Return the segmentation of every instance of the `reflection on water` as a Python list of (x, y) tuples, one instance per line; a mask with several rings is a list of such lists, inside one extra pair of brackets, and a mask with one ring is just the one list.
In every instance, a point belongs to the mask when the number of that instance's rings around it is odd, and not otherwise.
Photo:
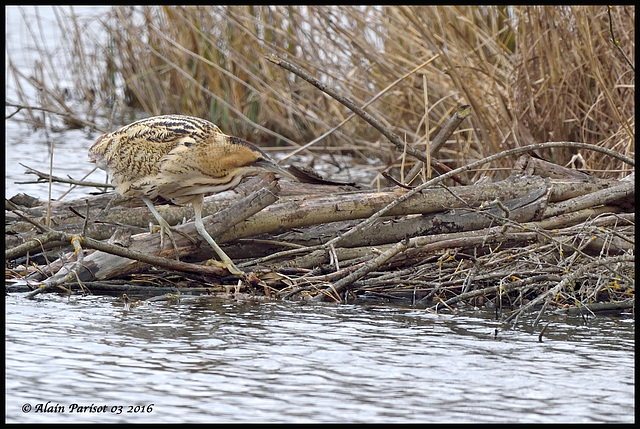
[[(59, 297), (51, 294), (30, 302), (18, 293), (6, 296), (6, 418), (8, 422), (453, 422), (634, 422), (634, 320), (599, 318), (584, 325), (565, 320), (553, 320), (544, 343), (537, 342), (537, 335), (520, 330), (503, 332), (494, 340), (495, 322), (481, 315), (467, 317), (345, 306), (218, 300), (174, 303), (159, 302), (124, 311), (120, 299), (109, 297)], [(47, 405), (52, 412), (23, 411), (23, 406)]]

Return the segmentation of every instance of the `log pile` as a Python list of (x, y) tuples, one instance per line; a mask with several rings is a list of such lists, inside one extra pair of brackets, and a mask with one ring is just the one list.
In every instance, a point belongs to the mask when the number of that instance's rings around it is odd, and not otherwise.
[[(114, 201), (108, 213), (94, 220), (112, 198), (112, 194), (100, 194), (80, 200), (52, 203), (48, 210), (43, 203), (19, 195), (7, 201), (5, 240), (8, 287), (29, 287), (31, 296), (41, 292), (76, 289), (93, 293), (164, 294), (168, 292), (187, 294), (246, 293), (284, 299), (329, 300), (339, 302), (398, 302), (432, 310), (451, 309), (463, 304), (515, 309), (512, 318), (535, 306), (583, 313), (630, 308), (634, 302), (634, 257), (635, 182), (631, 180), (602, 180), (525, 155), (521, 156), (511, 176), (504, 180), (465, 186), (437, 186), (408, 190), (398, 186), (380, 190), (362, 189), (346, 184), (308, 184), (276, 179), (270, 172), (246, 181), (234, 191), (206, 197), (203, 215), (206, 229), (248, 275), (240, 279), (215, 266), (201, 263), (214, 256), (210, 248), (199, 239), (192, 222), (192, 208), (165, 204), (157, 207), (163, 217), (176, 226), (179, 256), (168, 242), (161, 250), (159, 234), (147, 228), (154, 218), (140, 200)], [(47, 211), (52, 221), (45, 226)]]
[[(301, 183), (277, 180), (270, 172), (244, 182), (237, 189), (205, 198), (203, 213), (205, 229), (247, 275), (240, 279), (213, 265), (203, 263), (214, 256), (211, 248), (196, 235), (192, 208), (158, 204), (158, 211), (176, 230), (177, 253), (169, 242), (161, 250), (159, 234), (148, 229), (155, 219), (140, 200), (122, 201), (106, 193), (79, 200), (44, 203), (22, 195), (6, 200), (5, 254), (7, 290), (27, 289), (30, 297), (46, 291), (77, 290), (93, 293), (140, 294), (222, 294), (349, 303), (392, 302), (433, 311), (483, 306), (494, 308), (507, 327), (526, 311), (537, 309), (540, 315), (552, 309), (587, 316), (597, 311), (616, 311), (634, 308), (635, 278), (635, 185), (633, 173), (621, 180), (601, 179), (533, 157), (534, 151), (556, 147), (598, 151), (633, 166), (634, 161), (609, 149), (575, 142), (547, 142), (508, 150), (452, 170), (436, 160), (438, 150), (471, 110), (463, 105), (430, 143), (428, 154), (417, 151), (357, 106), (288, 62), (275, 57), (270, 59), (331, 95), (382, 132), (397, 149), (417, 159), (408, 176), (414, 176), (427, 165), (438, 175), (414, 188), (386, 174), (393, 186), (383, 189), (370, 189), (337, 182), (298, 170)], [(461, 173), (507, 156), (519, 156), (508, 178), (494, 182), (464, 183)], [(31, 171), (50, 181), (47, 175)]]

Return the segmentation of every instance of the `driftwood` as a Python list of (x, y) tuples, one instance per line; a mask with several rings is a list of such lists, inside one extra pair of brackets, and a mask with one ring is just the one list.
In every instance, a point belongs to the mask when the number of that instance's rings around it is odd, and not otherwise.
[[(551, 206), (545, 208), (547, 214), (559, 215), (564, 211), (575, 211), (578, 207), (571, 200), (582, 195), (592, 194), (597, 191), (603, 191), (601, 198), (595, 198), (586, 207), (600, 205), (625, 198), (633, 182), (561, 180), (544, 179), (538, 176), (512, 176), (504, 181), (470, 186), (427, 189), (389, 212), (387, 216), (421, 215), (448, 210), (474, 208), (485, 202), (497, 199), (505, 201), (531, 196), (540, 197), (544, 194)], [(352, 191), (340, 192), (336, 187), (308, 186), (303, 189), (305, 193), (315, 191), (320, 194), (293, 197), (294, 188), (299, 192), (299, 184), (284, 183), (285, 191), (279, 195), (289, 195), (291, 199), (272, 206), (252, 218), (229, 229), (228, 222), (216, 222), (227, 230), (219, 239), (221, 243), (251, 236), (334, 222), (367, 218), (397, 199), (399, 193), (392, 190), (382, 192)], [(135, 232), (147, 231), (149, 223), (155, 221), (146, 206), (132, 207), (122, 206), (114, 208), (98, 222), (88, 226), (85, 235), (100, 240), (109, 238), (118, 226), (126, 225)], [(54, 204), (51, 213), (57, 230), (68, 232), (79, 231), (84, 220), (81, 216), (87, 209), (90, 218), (98, 214), (111, 199), (113, 195), (99, 195), (79, 201)], [(222, 198), (218, 195), (206, 199), (203, 211), (204, 217), (229, 206), (232, 201), (264, 186), (264, 182), (252, 181), (235, 193), (229, 193)], [(34, 238), (37, 234), (30, 222), (17, 221), (7, 225), (5, 247), (9, 249)], [(189, 207), (165, 205), (157, 208), (169, 223), (174, 224), (193, 216), (193, 210)], [(446, 213), (446, 220), (432, 219), (440, 229), (431, 232), (453, 232), (460, 229), (452, 216), (456, 213)], [(46, 211), (42, 206), (21, 209), (23, 214), (43, 224)], [(564, 204), (555, 204), (563, 201), (571, 201)], [(411, 230), (403, 234), (413, 235)]]
[[(113, 197), (105, 194), (51, 205), (51, 229), (44, 226), (45, 207), (26, 197), (7, 200), (6, 261), (11, 264), (50, 246), (58, 252), (69, 246), (60, 258), (33, 268), (25, 264), (9, 269), (8, 288), (13, 287), (11, 277), (24, 279), (31, 295), (72, 284), (95, 293), (162, 294), (169, 293), (245, 293), (279, 297), (350, 302), (399, 301), (434, 311), (453, 310), (461, 305), (492, 305), (499, 314), (510, 307), (515, 310), (504, 316), (505, 328), (514, 325), (525, 311), (539, 309), (537, 322), (544, 311), (579, 311), (583, 317), (597, 311), (625, 310), (634, 307), (634, 262), (635, 184), (633, 180), (602, 180), (568, 174), (569, 178), (557, 178), (562, 169), (549, 164), (550, 177), (524, 175), (523, 171), (545, 175), (545, 162), (524, 155), (518, 160), (514, 173), (505, 180), (466, 186), (424, 188), (418, 192), (397, 187), (378, 191), (347, 186), (304, 184), (275, 179), (270, 173), (248, 180), (233, 192), (206, 198), (205, 228), (248, 275), (240, 281), (220, 268), (201, 264), (214, 254), (197, 236), (193, 222), (180, 222), (193, 216), (190, 207), (157, 205), (162, 215), (176, 225), (177, 256), (168, 242), (161, 250), (159, 234), (144, 227), (154, 218), (138, 201), (114, 201), (112, 211), (96, 221), (92, 220)], [(15, 205), (24, 200), (30, 207)]]
[[(624, 211), (634, 205), (634, 181), (595, 180), (591, 178), (553, 179), (523, 175), (518, 171), (504, 181), (469, 186), (427, 188), (398, 204), (358, 234), (344, 235), (406, 193), (406, 189), (390, 189), (385, 191), (356, 190), (347, 186), (314, 186), (275, 181), (270, 173), (246, 182), (236, 192), (207, 199), (208, 210), (219, 209), (214, 215), (203, 219), (208, 230), (247, 271), (256, 271), (256, 282), (266, 284), (283, 296), (326, 295), (338, 299), (351, 288), (350, 293), (376, 296), (382, 286), (397, 292), (402, 280), (402, 271), (390, 280), (366, 280), (368, 273), (385, 268), (413, 269), (425, 259), (431, 258), (447, 249), (479, 249), (480, 247), (540, 245), (548, 240), (565, 249), (565, 257), (576, 252), (587, 255), (606, 249), (607, 255), (621, 257), (632, 254), (635, 244), (627, 233), (607, 237), (596, 236), (580, 247), (565, 240), (581, 230), (591, 233), (584, 222), (592, 222), (593, 228), (611, 227), (613, 221), (627, 227), (634, 224), (633, 213)], [(191, 262), (176, 262), (173, 248), (160, 249), (159, 233), (137, 232), (143, 225), (153, 219), (145, 207), (132, 207), (132, 201), (123, 202), (93, 226), (91, 221), (84, 227), (84, 245), (101, 249), (97, 251), (82, 250), (83, 240), (76, 242), (74, 251), (45, 266), (42, 266), (27, 278), (32, 282), (47, 282), (58, 286), (60, 279), (73, 278), (77, 283), (121, 278), (148, 271), (150, 266), (161, 266), (170, 270), (224, 279), (226, 272), (218, 268), (193, 263), (214, 256), (207, 246), (203, 246), (191, 221), (176, 227), (180, 259)], [(102, 195), (75, 202), (57, 203), (50, 208), (59, 238), (79, 237), (85, 220), (82, 214), (89, 213), (89, 219), (101, 211), (110, 199)], [(13, 260), (44, 243), (46, 233), (37, 238), (24, 225), (42, 224), (43, 206), (22, 207), (13, 212), (16, 220), (36, 216), (35, 220), (10, 222), (6, 231), (23, 231), (12, 235), (6, 254)], [(161, 204), (159, 210), (169, 220), (190, 216), (189, 208)], [(424, 302), (425, 295), (414, 287), (412, 299)], [(109, 242), (112, 248), (97, 240), (103, 239), (105, 231), (113, 233)], [(547, 274), (556, 280), (561, 270), (553, 270)], [(330, 284), (329, 289), (316, 295), (319, 287)], [(81, 264), (77, 264), (77, 251), (83, 255)], [(135, 224), (125, 229), (122, 220)], [(524, 165), (527, 161), (523, 156), (516, 165)], [(334, 239), (334, 243), (328, 248), (324, 244)], [(392, 296), (391, 290), (381, 294)]]
[[(435, 160), (438, 143), (427, 156), (412, 149), (349, 101), (342, 101), (375, 126), (398, 147), (420, 160), (407, 175), (411, 180), (427, 164), (442, 175), (413, 188), (388, 176), (395, 186), (380, 190), (364, 189), (347, 183), (339, 184), (315, 176), (303, 183), (276, 180), (270, 173), (244, 182), (236, 190), (205, 198), (203, 213), (205, 228), (247, 274), (242, 279), (202, 263), (214, 255), (195, 233), (192, 208), (159, 203), (158, 211), (175, 229), (178, 256), (168, 242), (161, 250), (159, 234), (148, 230), (154, 218), (139, 200), (121, 201), (106, 193), (73, 201), (52, 202), (48, 206), (23, 195), (6, 201), (5, 257), (8, 268), (9, 287), (30, 289), (30, 295), (73, 285), (92, 292), (138, 294), (175, 292), (228, 293), (230, 289), (264, 296), (345, 302), (403, 302), (432, 311), (455, 310), (461, 305), (492, 306), (509, 327), (527, 310), (539, 310), (537, 321), (546, 310), (579, 307), (583, 314), (611, 307), (629, 309), (634, 306), (634, 268), (635, 184), (632, 178), (605, 181), (528, 155), (534, 150), (561, 146), (598, 151), (634, 166), (634, 161), (608, 149), (572, 142), (544, 143), (508, 150), (452, 171)], [(502, 157), (520, 155), (511, 176), (501, 181), (461, 186), (444, 186), (446, 178), (462, 184), (461, 173)], [(451, 128), (433, 141), (443, 141), (468, 113), (464, 105), (450, 122)], [(311, 82), (301, 69), (289, 68)], [(111, 200), (111, 210), (100, 215)], [(501, 311), (508, 308), (514, 309), (509, 315)]]

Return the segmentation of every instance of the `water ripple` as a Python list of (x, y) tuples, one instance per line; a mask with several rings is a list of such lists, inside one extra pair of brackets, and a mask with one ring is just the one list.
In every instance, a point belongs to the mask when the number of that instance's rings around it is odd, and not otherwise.
[[(124, 312), (119, 301), (108, 297), (61, 298), (53, 295), (31, 301), (15, 293), (6, 297), (6, 413), (8, 422), (439, 422), (634, 422), (634, 323), (624, 319), (599, 318), (586, 324), (569, 320), (553, 320), (543, 344), (524, 329), (503, 332), (494, 340), (495, 321), (482, 315), (467, 317), (345, 306), (286, 303), (248, 303), (213, 300), (175, 304), (156, 303)], [(70, 413), (69, 408), (73, 403), (86, 405), (131, 406), (153, 404), (151, 413)], [(22, 413), (22, 405), (48, 403), (66, 406), (65, 413)]]

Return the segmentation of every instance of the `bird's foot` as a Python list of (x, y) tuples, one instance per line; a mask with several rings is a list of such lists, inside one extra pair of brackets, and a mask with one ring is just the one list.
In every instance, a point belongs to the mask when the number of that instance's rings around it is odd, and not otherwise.
[(231, 260), (223, 261), (219, 261), (215, 259), (210, 259), (206, 261), (205, 265), (209, 266), (214, 265), (221, 268), (227, 269), (231, 274), (243, 277), (243, 279), (246, 275), (246, 273), (238, 268)]
[(160, 250), (164, 249), (165, 239), (165, 234), (169, 238), (171, 242), (175, 252), (175, 257), (178, 262), (179, 260), (179, 252), (177, 244), (173, 236), (173, 230), (169, 224), (165, 220), (163, 224), (162, 222), (158, 225), (154, 225), (150, 228), (152, 233), (159, 231), (160, 233)]
[[(163, 229), (165, 235), (169, 236), (171, 240), (175, 243), (175, 239), (173, 237), (171, 233), (175, 232), (183, 236), (193, 244), (197, 244), (198, 241), (186, 233), (175, 228), (169, 225), (164, 229), (159, 225), (152, 225), (150, 229), (151, 233), (155, 233)], [(163, 241), (163, 238), (160, 239)]]

